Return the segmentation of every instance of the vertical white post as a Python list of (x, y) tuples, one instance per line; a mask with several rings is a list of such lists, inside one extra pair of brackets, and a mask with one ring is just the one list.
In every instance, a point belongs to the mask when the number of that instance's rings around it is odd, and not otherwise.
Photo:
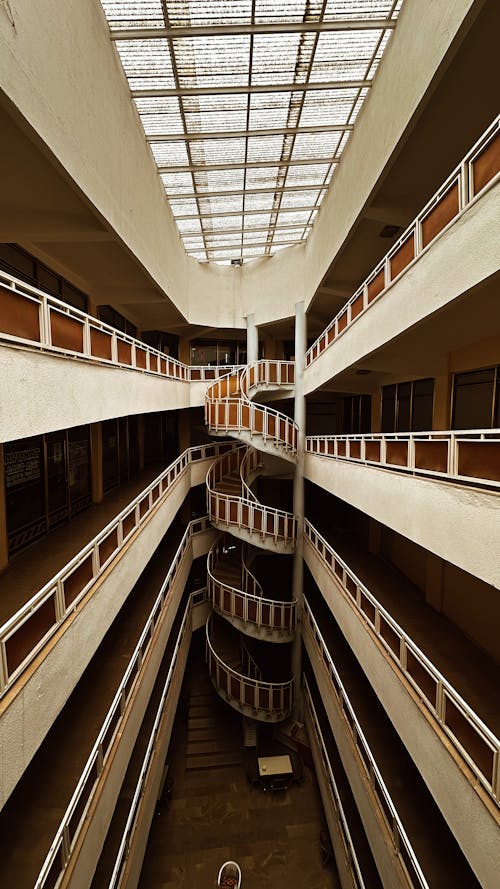
[(247, 327), (247, 365), (257, 361), (258, 361), (258, 328), (255, 323), (255, 314), (246, 315)]
[(297, 538), (294, 556), (293, 575), (293, 597), (296, 601), (296, 625), (292, 651), (292, 673), (295, 679), (294, 700), (294, 718), (302, 722), (302, 706), (301, 685), (302, 663), (301, 652), (302, 638), (303, 580), (303, 544), (304, 522), (304, 464), (306, 409), (304, 390), (304, 374), (307, 343), (306, 334), (306, 319), (304, 302), (296, 303), (295, 310), (295, 396), (294, 408), (295, 420), (298, 427), (297, 448), (297, 460), (294, 478), (293, 497), (293, 508), (297, 521)]

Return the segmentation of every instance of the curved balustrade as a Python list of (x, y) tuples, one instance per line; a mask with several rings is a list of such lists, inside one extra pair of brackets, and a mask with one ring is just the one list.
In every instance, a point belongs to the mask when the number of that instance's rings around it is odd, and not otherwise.
[(389, 469), (442, 478), (457, 482), (477, 483), (500, 487), (500, 429), (485, 429), (487, 430), (441, 431), (406, 433), (382, 433), (342, 436), (315, 436), (306, 438), (306, 452), (320, 455)]
[(500, 741), (483, 722), (435, 666), (405, 632), (307, 519), (304, 524), (305, 543), (309, 543), (327, 568), (334, 582), (364, 624), (368, 625), (390, 657), (390, 662), (395, 668), (401, 679), (407, 680), (416, 691), (420, 699), (445, 732), (456, 751), (464, 757), (474, 774), (498, 805), (500, 801)]
[(306, 367), (312, 364), (354, 321), (368, 310), (374, 300), (384, 294), (389, 286), (409, 269), (440, 233), (457, 221), (468, 206), (481, 195), (486, 187), (498, 178), (500, 167), (500, 117), (498, 117), (468, 153), (463, 160), (376, 267), (334, 318), (306, 353)]
[(257, 501), (253, 492), (249, 491), (247, 482), (242, 479), (240, 472), (242, 465), (247, 473), (256, 471), (258, 455), (255, 450), (248, 461), (247, 447), (239, 447), (216, 461), (208, 471), (206, 480), (207, 490), (207, 510), (213, 524), (222, 531), (229, 530), (242, 539), (266, 548), (279, 549), (280, 552), (292, 552), (295, 546), (297, 523), (294, 515), (285, 511), (266, 506)]
[(226, 435), (230, 434), (269, 452), (277, 454), (291, 460), (295, 460), (297, 447), (297, 426), (288, 416), (271, 408), (256, 404), (248, 398), (247, 389), (251, 379), (253, 388), (257, 388), (262, 365), (262, 377), (269, 381), (267, 385), (278, 388), (282, 385), (282, 379), (286, 380), (286, 386), (291, 385), (288, 381), (293, 374), (293, 366), (286, 362), (268, 362), (255, 363), (242, 371), (238, 370), (223, 377), (208, 388), (205, 401), (205, 421), (210, 433), (216, 435)]
[[(80, 832), (84, 824), (87, 810), (106, 778), (107, 772), (106, 766), (111, 755), (116, 740), (122, 732), (127, 716), (127, 707), (142, 679), (147, 653), (156, 643), (156, 630), (165, 611), (169, 607), (171, 599), (169, 594), (194, 535), (208, 529), (208, 521), (205, 517), (191, 522), (187, 527), (167, 574), (163, 582), (124, 674), (69, 803), (35, 884), (35, 889), (53, 889), (69, 863), (76, 847)], [(180, 645), (189, 626), (188, 621), (192, 607), (199, 599), (199, 590), (190, 597), (179, 633), (161, 700), (151, 737), (156, 738), (157, 727), (169, 688)], [(151, 760), (149, 743), (145, 763)]]
[(234, 370), (234, 366), (189, 366), (133, 337), (9, 274), (0, 270), (0, 341), (26, 346), (55, 354), (133, 370), (183, 382), (211, 381)]
[(293, 638), (295, 623), (295, 601), (278, 601), (264, 597), (261, 585), (249, 570), (246, 564), (243, 552), (241, 556), (241, 578), (239, 587), (229, 583), (224, 578), (224, 562), (228, 552), (228, 538), (222, 538), (213, 545), (208, 555), (207, 562), (208, 585), (209, 597), (216, 612), (230, 621), (236, 628), (249, 635), (275, 642), (288, 642)]
[(185, 451), (135, 498), (97, 535), (0, 628), (0, 698), (8, 690), (48, 641), (53, 636), (111, 563), (123, 555), (132, 536), (142, 528), (149, 518), (171, 493), (179, 479), (185, 475), (192, 463), (206, 461), (234, 447), (228, 443), (189, 448)]
[(321, 663), (328, 674), (332, 695), (337, 702), (344, 719), (344, 726), (358, 753), (358, 763), (374, 793), (380, 815), (386, 825), (393, 844), (393, 850), (414, 889), (430, 889), (419, 863), (379, 769), (334, 663), (310, 608), (306, 598), (304, 598), (303, 625), (306, 633), (310, 633)]
[(263, 359), (249, 364), (244, 367), (240, 379), (240, 385), (245, 394), (249, 397), (260, 389), (277, 388), (293, 388), (295, 381), (295, 367), (294, 362), (275, 360), (269, 360)]
[(292, 713), (293, 691), (293, 679), (280, 683), (270, 683), (243, 675), (224, 662), (220, 655), (215, 651), (210, 638), (209, 628), (210, 618), (206, 627), (207, 659), (209, 672), (213, 685), (220, 696), (235, 709), (257, 720), (267, 722), (279, 722), (284, 720)]

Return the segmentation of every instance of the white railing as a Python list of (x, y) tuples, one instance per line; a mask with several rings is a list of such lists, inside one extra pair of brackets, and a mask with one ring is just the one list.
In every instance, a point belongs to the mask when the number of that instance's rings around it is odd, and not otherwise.
[[(319, 748), (324, 769), (324, 775), (326, 779), (326, 785), (338, 822), (348, 865), (352, 874), (354, 885), (360, 889), (366, 889), (357, 857), (356, 850), (350, 832), (338, 788), (336, 783), (321, 729), (305, 674), (303, 680), (306, 709), (306, 715), (316, 738)], [(323, 787), (325, 782), (321, 782)]]
[(306, 451), (318, 455), (422, 475), (444, 478), (458, 482), (481, 482), (491, 486), (500, 487), (500, 429), (484, 429), (399, 433), (372, 433), (360, 435), (310, 436), (306, 438)]
[(10, 618), (0, 628), (0, 698), (7, 691), (69, 616), (113, 560), (122, 555), (128, 542), (136, 532), (142, 528), (152, 514), (169, 495), (178, 481), (188, 470), (191, 463), (209, 460), (231, 449), (232, 445), (222, 443), (188, 448), (138, 495)]
[(251, 708), (255, 718), (275, 721), (284, 719), (291, 713), (293, 694), (293, 678), (286, 682), (278, 683), (272, 683), (256, 680), (239, 673), (226, 664), (216, 652), (211, 643), (209, 631), (210, 617), (206, 626), (207, 660), (210, 677), (218, 692), (223, 694), (227, 701), (238, 709)]
[(268, 388), (293, 387), (295, 380), (295, 366), (294, 362), (269, 359), (263, 359), (246, 365), (240, 379), (240, 384), (242, 389), (246, 395), (260, 388)]
[[(500, 127), (500, 116), (490, 126), (415, 219), (342, 308), (306, 353), (306, 367), (313, 363), (351, 324), (367, 310), (375, 298), (384, 293), (389, 286), (402, 275), (429, 246), (437, 235), (456, 222), (465, 210), (498, 176), (500, 152), (498, 146)], [(488, 151), (492, 156), (483, 164)]]
[[(100, 785), (105, 779), (105, 765), (118, 733), (122, 731), (126, 715), (127, 705), (143, 675), (143, 667), (147, 652), (155, 644), (157, 636), (156, 631), (165, 610), (170, 604), (170, 591), (189, 548), (194, 534), (208, 530), (209, 524), (205, 517), (188, 525), (147, 619), (144, 627), (87, 761), (35, 884), (35, 889), (53, 888), (69, 863), (88, 809)], [(177, 644), (166, 684), (167, 691), (178, 648)], [(189, 603), (178, 638), (184, 630), (191, 603)]]
[(398, 676), (407, 680), (444, 731), (454, 747), (464, 758), (477, 778), (496, 802), (500, 803), (500, 741), (386, 610), (309, 521), (305, 520), (304, 527), (305, 542), (310, 544), (328, 570), (337, 587), (364, 624), (368, 625), (389, 656)]
[(225, 540), (218, 540), (209, 552), (207, 559), (208, 587), (209, 597), (215, 609), (219, 614), (234, 618), (243, 623), (286, 633), (287, 637), (293, 635), (295, 624), (295, 601), (280, 601), (263, 597), (262, 587), (246, 566), (242, 558), (242, 589), (234, 587), (217, 577), (217, 567), (223, 567)]
[(207, 473), (206, 481), (207, 489), (207, 510), (212, 522), (223, 531), (232, 527), (242, 529), (259, 538), (271, 540), (276, 544), (282, 544), (289, 548), (295, 545), (297, 526), (296, 518), (293, 514), (264, 505), (255, 500), (248, 499), (243, 496), (235, 496), (216, 489), (216, 485), (224, 483), (225, 476), (239, 472), (242, 460), (246, 455), (246, 446), (237, 448), (214, 463)]
[(370, 748), (368, 744), (335, 665), (310, 608), (308, 601), (304, 597), (304, 631), (310, 631), (321, 662), (329, 677), (331, 688), (343, 717), (345, 726), (358, 754), (358, 762), (376, 798), (379, 810), (392, 838), (393, 850), (405, 872), (411, 885), (419, 889), (430, 889), (428, 884), (420, 867), (419, 863)]
[(132, 798), (109, 886), (109, 889), (115, 889), (119, 885), (139, 821), (139, 809), (149, 778), (154, 759), (156, 742), (169, 691), (171, 687), (180, 650), (190, 626), (192, 608), (206, 597), (206, 587), (191, 593), (177, 638), (169, 670), (161, 695), (151, 733)]
[(262, 670), (255, 659), (250, 652), (244, 640), (243, 636), (240, 635), (240, 655), (242, 674), (261, 683), (262, 681)]
[(189, 366), (170, 356), (76, 308), (0, 269), (0, 341), (27, 346), (60, 355), (134, 370), (184, 382), (212, 381), (234, 370), (234, 366)]
[[(265, 443), (270, 442), (289, 459), (294, 459), (296, 454), (298, 429), (294, 421), (284, 414), (266, 406), (261, 406), (251, 401), (246, 393), (247, 369), (229, 374), (218, 381), (208, 389), (205, 400), (205, 421), (211, 433), (218, 434), (235, 434), (244, 431), (257, 438), (257, 448), (259, 437)], [(265, 365), (276, 367), (276, 378), (281, 376), (278, 366), (282, 364), (287, 366), (286, 375), (292, 373), (286, 362), (264, 362)], [(251, 370), (257, 372), (260, 367), (251, 364)], [(263, 371), (272, 376), (269, 368), (264, 367)], [(280, 385), (277, 381), (274, 385)]]

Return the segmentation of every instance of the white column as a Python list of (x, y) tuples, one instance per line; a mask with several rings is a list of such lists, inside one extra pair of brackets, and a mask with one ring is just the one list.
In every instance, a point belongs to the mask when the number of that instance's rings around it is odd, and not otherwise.
[(303, 600), (303, 540), (304, 518), (304, 462), (306, 415), (306, 405), (304, 391), (304, 374), (307, 343), (306, 336), (306, 318), (304, 301), (295, 305), (295, 392), (294, 415), (298, 428), (297, 451), (297, 460), (294, 478), (293, 499), (293, 508), (297, 521), (297, 541), (294, 555), (293, 576), (293, 597), (296, 601), (296, 622), (295, 635), (292, 650), (292, 671), (295, 681), (294, 718), (302, 722), (302, 707), (301, 684), (302, 665), (301, 648), (302, 642), (301, 631)]
[(246, 315), (247, 329), (247, 365), (258, 360), (258, 328), (255, 323), (255, 314)]

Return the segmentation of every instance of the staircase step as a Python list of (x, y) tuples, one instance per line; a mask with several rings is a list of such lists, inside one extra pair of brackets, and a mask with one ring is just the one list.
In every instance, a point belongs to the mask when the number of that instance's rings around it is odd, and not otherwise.
[(191, 732), (191, 730), (208, 729), (212, 729), (217, 725), (217, 721), (214, 715), (210, 717), (193, 717), (189, 719), (188, 724), (188, 732)]
[(215, 767), (219, 768), (232, 766), (241, 764), (242, 760), (241, 752), (238, 751), (233, 753), (214, 753), (206, 756), (195, 755), (186, 757), (186, 770), (192, 770), (211, 769)]
[(232, 753), (239, 752), (239, 739), (229, 737), (225, 740), (215, 739), (211, 739), (204, 741), (199, 740), (193, 741), (189, 740), (187, 746), (187, 756), (200, 756), (205, 754)]

